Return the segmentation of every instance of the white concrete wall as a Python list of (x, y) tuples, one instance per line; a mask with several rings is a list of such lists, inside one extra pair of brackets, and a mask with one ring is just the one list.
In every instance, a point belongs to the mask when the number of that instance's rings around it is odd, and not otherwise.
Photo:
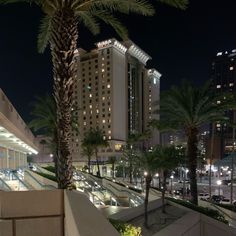
[(65, 208), (65, 236), (118, 236), (120, 235), (115, 229), (102, 214), (102, 213), (98, 211), (96, 207), (92, 204), (84, 194), (79, 192), (73, 191), (66, 191), (64, 200)]
[(63, 191), (61, 190), (52, 190), (48, 191), (28, 191), (8, 192), (0, 191), (0, 236), (63, 236), (63, 214), (64, 216)]

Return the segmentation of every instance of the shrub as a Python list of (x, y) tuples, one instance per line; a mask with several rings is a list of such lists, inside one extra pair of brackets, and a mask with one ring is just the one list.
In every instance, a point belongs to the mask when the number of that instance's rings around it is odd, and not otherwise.
[(228, 224), (228, 222), (225, 218), (219, 211), (208, 208), (203, 207), (199, 206), (197, 206), (187, 201), (176, 199), (171, 198), (167, 197), (166, 199), (181, 205), (191, 209), (198, 212), (206, 215), (212, 218), (222, 222), (226, 224)]
[(141, 236), (141, 229), (140, 227), (136, 227), (130, 224), (120, 221), (112, 219), (109, 219), (110, 222), (114, 227), (119, 232), (121, 236)]
[(215, 204), (221, 207), (231, 211), (236, 212), (236, 206), (232, 204), (231, 205), (219, 204)]
[(42, 176), (55, 182), (57, 182), (57, 180), (55, 176), (49, 174), (41, 173), (43, 172), (33, 171), (36, 173)]
[(53, 173), (55, 173), (55, 171), (56, 171), (54, 166), (45, 166), (47, 167), (42, 167), (42, 168), (47, 170)]

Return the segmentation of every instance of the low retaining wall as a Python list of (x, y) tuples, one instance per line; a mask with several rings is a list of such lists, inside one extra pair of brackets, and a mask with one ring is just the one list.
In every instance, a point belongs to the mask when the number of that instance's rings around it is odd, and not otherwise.
[[(144, 205), (140, 205), (140, 206), (134, 208), (130, 208), (122, 210), (122, 211), (109, 216), (109, 218), (116, 219), (114, 220), (128, 221), (137, 217), (143, 214), (144, 214)], [(162, 206), (162, 202), (161, 199), (159, 199), (149, 202), (148, 207), (148, 212), (156, 209)]]
[(188, 208), (173, 202), (167, 200), (168, 204), (169, 204), (182, 209), (188, 212), (188, 213), (179, 219), (175, 221), (170, 225), (158, 232), (158, 233), (154, 234), (154, 236), (214, 236), (220, 236), (224, 235), (231, 236), (235, 236), (236, 234), (236, 229), (229, 226), (223, 223), (213, 219), (205, 215), (192, 210)]
[(63, 236), (63, 218), (64, 214), (63, 199), (63, 190), (54, 190), (48, 191), (44, 191), (38, 191), (0, 192), (0, 235), (5, 236), (50, 236), (52, 235)]

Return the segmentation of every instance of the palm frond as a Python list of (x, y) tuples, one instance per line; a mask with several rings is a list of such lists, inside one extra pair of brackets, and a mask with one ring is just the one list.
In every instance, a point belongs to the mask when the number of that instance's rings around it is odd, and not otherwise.
[(100, 32), (100, 28), (99, 25), (94, 17), (90, 12), (86, 11), (76, 11), (75, 14), (79, 17), (79, 21), (80, 21), (94, 34), (98, 34)]
[(5, 5), (3, 4), (7, 4), (22, 3), (32, 3), (35, 1), (33, 0), (0, 0), (0, 4)]
[(187, 8), (189, 1), (187, 0), (157, 0), (160, 2), (166, 4), (170, 6), (184, 10)]
[(52, 18), (50, 16), (46, 15), (41, 19), (41, 24), (40, 24), (38, 37), (37, 44), (38, 49), (39, 53), (43, 53), (45, 50), (48, 44), (50, 38), (51, 30), (51, 24)]
[(112, 27), (116, 32), (122, 39), (127, 39), (128, 35), (128, 32), (124, 25), (117, 19), (111, 15), (111, 14), (106, 11), (102, 10), (97, 10), (92, 12), (93, 15), (101, 20)]

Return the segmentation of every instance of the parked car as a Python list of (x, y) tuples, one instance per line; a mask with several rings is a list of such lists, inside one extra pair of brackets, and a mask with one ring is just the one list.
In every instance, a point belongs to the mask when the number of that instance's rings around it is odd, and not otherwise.
[(209, 200), (210, 196), (208, 193), (199, 193), (198, 198), (199, 196), (199, 199), (204, 201)]
[(228, 205), (232, 204), (230, 202), (230, 199), (226, 198), (222, 199), (219, 203), (221, 204)]
[(218, 203), (225, 198), (224, 196), (220, 195), (212, 195), (211, 200), (216, 203)]

